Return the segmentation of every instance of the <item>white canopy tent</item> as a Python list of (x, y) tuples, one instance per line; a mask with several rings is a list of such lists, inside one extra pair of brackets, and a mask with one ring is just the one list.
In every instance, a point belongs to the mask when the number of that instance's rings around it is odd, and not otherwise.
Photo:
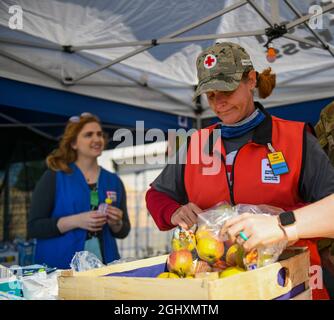
[[(204, 97), (196, 103), (191, 100), (197, 83), (195, 61), (201, 50), (217, 40), (238, 42), (248, 50), (258, 72), (270, 65), (277, 75), (277, 85), (273, 95), (262, 103), (268, 108), (333, 97), (334, 87), (334, 5), (333, 1), (259, 0), (213, 0), (209, 1), (189, 0), (176, 1), (151, 0), (1, 0), (0, 5), (0, 77), (13, 80), (154, 110), (200, 119), (213, 116)], [(266, 61), (264, 44), (267, 40), (266, 28), (285, 23), (288, 33), (273, 41), (279, 52), (277, 60), (271, 64)], [(23, 30), (13, 30), (9, 28), (10, 8), (13, 4), (21, 6), (23, 13)], [(308, 12), (312, 4), (322, 5), (322, 11)], [(307, 23), (311, 17), (318, 29), (311, 29)]]
[[(314, 108), (314, 101), (334, 97), (334, 53), (334, 1), (289, 0), (51, 0), (0, 0), (0, 127), (25, 125), (31, 132), (55, 139), (59, 132), (50, 137), (53, 127), (71, 115), (87, 110), (99, 115), (103, 121), (109, 116), (111, 125), (122, 127), (131, 126), (134, 120), (145, 120), (150, 126), (171, 127), (187, 127), (187, 117), (200, 121), (213, 116), (205, 97), (193, 103), (192, 98), (197, 82), (195, 62), (199, 53), (217, 40), (238, 42), (247, 49), (258, 72), (270, 65), (277, 75), (277, 85), (273, 95), (262, 102), (266, 108), (285, 106), (310, 101), (306, 108)], [(279, 52), (276, 62), (271, 64), (266, 61), (266, 28), (285, 23), (288, 33), (273, 41)], [(22, 30), (12, 30), (9, 24), (18, 8), (22, 8)], [(0, 162), (0, 169), (11, 160), (9, 148), (0, 146), (3, 153)], [(121, 167), (120, 172), (136, 172), (136, 180), (139, 173), (147, 168), (145, 164), (141, 166)], [(323, 15), (316, 16), (308, 11), (313, 4), (321, 5)], [(9, 201), (6, 202), (4, 230), (9, 230)], [(319, 29), (310, 29), (306, 23), (313, 16), (319, 23)], [(137, 253), (140, 239), (144, 239), (136, 224), (135, 243)], [(3, 141), (10, 145), (11, 135), (0, 130)], [(15, 142), (25, 137), (19, 133), (14, 138)], [(147, 231), (145, 239), (149, 244), (149, 235)], [(42, 140), (32, 145), (42, 145)], [(136, 206), (137, 217), (140, 206)], [(49, 131), (44, 127), (49, 124)], [(6, 181), (7, 193), (9, 185)], [(10, 235), (5, 233), (4, 239)], [(32, 147), (27, 152), (32, 153)]]

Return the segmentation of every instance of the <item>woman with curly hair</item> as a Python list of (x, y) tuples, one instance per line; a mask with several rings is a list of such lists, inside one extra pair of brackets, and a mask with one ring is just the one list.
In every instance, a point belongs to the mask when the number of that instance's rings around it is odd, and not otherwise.
[[(105, 148), (105, 139), (100, 120), (95, 116), (89, 113), (84, 113), (79, 116), (70, 117), (63, 136), (59, 144), (59, 148), (54, 150), (46, 159), (48, 169), (41, 178), (34, 190), (28, 223), (28, 236), (37, 239), (35, 263), (44, 263), (49, 266), (65, 269), (69, 268), (71, 260), (76, 252), (85, 250), (94, 253), (104, 264), (120, 258), (115, 238), (125, 238), (131, 230), (126, 205), (126, 195), (124, 187), (119, 177), (115, 174), (109, 172), (98, 165), (97, 159)], [(109, 203), (104, 213), (98, 212), (98, 206), (105, 201)]]

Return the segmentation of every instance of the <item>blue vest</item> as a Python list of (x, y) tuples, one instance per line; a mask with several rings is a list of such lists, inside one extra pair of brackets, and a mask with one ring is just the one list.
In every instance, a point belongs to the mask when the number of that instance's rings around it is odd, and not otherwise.
[[(50, 217), (58, 218), (72, 215), (88, 211), (90, 211), (90, 189), (80, 169), (74, 164), (70, 164), (73, 173), (68, 174), (62, 171), (56, 172), (56, 191), (54, 208)], [(87, 235), (87, 230), (77, 228), (65, 233), (57, 237), (45, 239), (38, 239), (36, 247), (35, 262), (39, 264), (46, 264), (51, 267), (56, 267), (62, 269), (69, 269), (71, 260), (76, 252), (84, 250), (84, 246)], [(123, 197), (120, 179), (117, 175), (109, 172), (102, 168), (101, 169), (97, 185), (100, 204), (105, 201), (107, 191), (115, 191), (118, 199), (112, 203), (119, 208), (122, 195)], [(120, 258), (115, 238), (112, 235), (107, 223), (103, 228), (103, 244), (105, 264)]]

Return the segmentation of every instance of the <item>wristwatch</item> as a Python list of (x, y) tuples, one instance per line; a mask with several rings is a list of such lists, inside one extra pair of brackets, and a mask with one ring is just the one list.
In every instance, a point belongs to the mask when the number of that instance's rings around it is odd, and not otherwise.
[(288, 212), (283, 212), (279, 214), (278, 219), (279, 225), (287, 237), (288, 241), (295, 241), (299, 240), (298, 233), (296, 226), (296, 219), (294, 214), (293, 211), (286, 211)]

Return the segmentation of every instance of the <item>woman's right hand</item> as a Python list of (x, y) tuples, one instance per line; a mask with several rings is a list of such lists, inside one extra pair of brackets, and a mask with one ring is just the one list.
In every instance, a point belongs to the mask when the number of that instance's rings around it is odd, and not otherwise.
[(76, 215), (79, 228), (87, 230), (93, 232), (101, 231), (104, 225), (107, 221), (107, 216), (103, 215), (97, 211), (89, 211)]
[(187, 204), (182, 206), (176, 210), (173, 214), (171, 218), (171, 223), (176, 226), (178, 225), (184, 229), (188, 229), (192, 227), (193, 225), (197, 223), (197, 215), (204, 211), (195, 204), (190, 202)]

